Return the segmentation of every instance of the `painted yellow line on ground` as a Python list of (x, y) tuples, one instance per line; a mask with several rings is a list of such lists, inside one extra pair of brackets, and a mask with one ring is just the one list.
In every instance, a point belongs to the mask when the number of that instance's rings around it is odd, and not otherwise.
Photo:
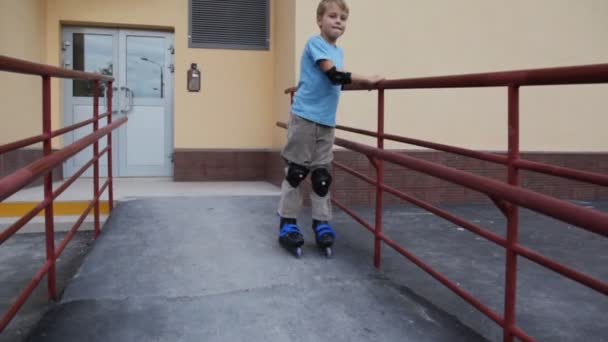
[[(77, 216), (82, 214), (89, 205), (91, 201), (58, 201), (53, 204), (53, 211), (55, 216)], [(17, 217), (24, 216), (40, 203), (38, 202), (9, 202), (7, 203), (0, 203), (0, 217)], [(109, 214), (109, 208), (108, 201), (100, 201), (100, 214)], [(40, 216), (44, 216), (44, 209), (37, 215)], [(93, 215), (93, 210), (92, 208), (89, 215)]]

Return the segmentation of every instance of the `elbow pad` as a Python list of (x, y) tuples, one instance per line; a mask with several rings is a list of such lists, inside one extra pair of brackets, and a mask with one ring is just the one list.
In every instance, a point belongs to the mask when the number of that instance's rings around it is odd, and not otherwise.
[(333, 85), (344, 85), (352, 83), (351, 74), (350, 72), (342, 72), (337, 70), (335, 66), (333, 67), (327, 71), (325, 73)]

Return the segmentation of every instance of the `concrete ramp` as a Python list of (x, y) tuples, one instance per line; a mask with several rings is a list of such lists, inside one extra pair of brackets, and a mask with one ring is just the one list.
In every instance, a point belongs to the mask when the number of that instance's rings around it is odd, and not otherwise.
[(65, 292), (61, 301), (50, 310), (27, 340), (32, 341), (288, 341), (484, 341), (480, 336), (420, 298), (381, 275), (371, 264), (371, 254), (358, 245), (366, 235), (365, 244), (371, 244), (371, 235), (351, 224), (342, 226), (337, 221), (338, 241), (333, 259), (327, 259), (316, 250), (308, 217), (301, 220), (306, 240), (302, 259), (296, 259), (281, 248), (276, 241), (278, 220), (274, 213), (278, 199), (274, 196), (244, 197), (168, 198), (133, 200), (120, 203), (106, 224), (103, 232)]

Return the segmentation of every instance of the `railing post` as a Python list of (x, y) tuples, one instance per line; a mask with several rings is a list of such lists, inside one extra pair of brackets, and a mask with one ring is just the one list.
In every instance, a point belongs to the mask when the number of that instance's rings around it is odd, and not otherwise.
[[(107, 161), (108, 167), (107, 177), (108, 179), (108, 203), (110, 213), (113, 209), (113, 185), (112, 170), (113, 166), (112, 159), (112, 131), (110, 131), (107, 136), (107, 142), (108, 150), (107, 154), (108, 162)], [(107, 123), (109, 126), (112, 122), (112, 116), (113, 86), (113, 82), (111, 81), (107, 83), (108, 90), (107, 95), (107, 110), (108, 114), (107, 119)]]
[[(380, 235), (382, 231), (383, 192), (382, 185), (384, 182), (384, 175), (383, 160), (377, 160), (376, 177), (376, 197), (375, 220), (374, 259), (374, 266), (379, 269), (381, 265), (381, 242)], [(384, 89), (378, 89), (378, 130), (377, 147), (380, 149), (384, 149)]]
[[(52, 174), (53, 170), (50, 170), (44, 177), (44, 199), (49, 202), (45, 208), (45, 226), (46, 248), (46, 254), (47, 262), (51, 262), (47, 278), (48, 296), (49, 300), (56, 300), (56, 276), (55, 257), (54, 234), (54, 225), (53, 200), (52, 202), (53, 190), (52, 185), (53, 179)], [(50, 76), (43, 76), (42, 80), (43, 104), (42, 102), (43, 114), (42, 126), (43, 134), (47, 136), (43, 142), (43, 153), (45, 157), (52, 154), (51, 121), (51, 80)]]
[[(94, 195), (94, 235), (96, 239), (99, 235), (100, 231), (99, 206), (99, 140), (96, 140), (93, 145), (93, 158), (96, 158), (93, 165), (93, 182), (94, 187), (93, 191)], [(97, 132), (99, 124), (99, 85), (100, 81), (95, 79), (93, 90), (94, 94), (93, 101), (93, 117), (95, 120), (93, 123), (93, 132)]]
[[(514, 339), (512, 332), (515, 326), (515, 313), (517, 278), (517, 255), (514, 248), (518, 240), (518, 207), (512, 204), (507, 207), (507, 234), (505, 292), (503, 342), (512, 342)], [(519, 171), (515, 163), (519, 158), (519, 85), (511, 85), (508, 89), (508, 142), (509, 146), (508, 161), (508, 184), (515, 186), (519, 186)]]

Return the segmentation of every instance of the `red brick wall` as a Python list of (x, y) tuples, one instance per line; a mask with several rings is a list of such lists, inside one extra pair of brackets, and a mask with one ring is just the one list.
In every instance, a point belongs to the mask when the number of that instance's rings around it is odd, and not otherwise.
[[(422, 200), (435, 204), (482, 203), (490, 201), (486, 196), (454, 184), (385, 162), (385, 182), (390, 186)], [(608, 199), (608, 187), (597, 186), (527, 171), (521, 171), (521, 184), (526, 188), (560, 198), (581, 200)], [(406, 155), (466, 171), (482, 176), (506, 182), (507, 176), (506, 167), (500, 165), (440, 152), (399, 152)], [(594, 172), (608, 174), (608, 153), (522, 153), (522, 158), (540, 162)], [(333, 169), (334, 183), (331, 188), (335, 198), (349, 205), (360, 205), (373, 206), (375, 201), (375, 188), (367, 183), (339, 169)], [(375, 170), (365, 156), (349, 151), (336, 151), (335, 160), (375, 179)], [(268, 181), (279, 186), (281, 178), (278, 171), (269, 170), (267, 174), (274, 174)], [(385, 192), (385, 204), (407, 203)], [(271, 158), (281, 160), (276, 151), (276, 156)], [(269, 167), (274, 165), (270, 162)]]
[(267, 153), (266, 176), (266, 181), (280, 187), (281, 183), (284, 178), (285, 174), (284, 173), (285, 163), (281, 156), (279, 151), (270, 151)]
[[(267, 181), (279, 187), (284, 177), (284, 163), (277, 150), (176, 150), (175, 155), (175, 170), (174, 175), (176, 181)], [(435, 204), (480, 203), (489, 201), (485, 195), (464, 188), (390, 163), (385, 163), (385, 183), (420, 199)], [(521, 171), (521, 184), (526, 188), (564, 199), (588, 200), (608, 198), (608, 188), (571, 181), (532, 172)], [(406, 155), (437, 163), (501, 181), (506, 181), (507, 173), (504, 166), (441, 152), (402, 152)], [(522, 158), (540, 162), (594, 172), (608, 174), (608, 153), (522, 153)], [(349, 205), (360, 205), (373, 206), (375, 202), (375, 188), (367, 183), (341, 170), (333, 168), (334, 181), (332, 191), (336, 199)], [(364, 155), (353, 152), (340, 150), (335, 152), (335, 160), (375, 179), (375, 170)], [(385, 192), (385, 204), (406, 203)], [(310, 190), (308, 185), (304, 185), (305, 193)]]
[(174, 153), (174, 181), (262, 181), (266, 180), (266, 159), (269, 154), (267, 150), (201, 150), (177, 149)]
[[(41, 149), (20, 149), (0, 155), (0, 177), (3, 177), (39, 159), (44, 155)], [(56, 181), (63, 179), (63, 171), (61, 165), (53, 170), (53, 179)], [(26, 187), (30, 187), (43, 184), (43, 177), (42, 176)]]

